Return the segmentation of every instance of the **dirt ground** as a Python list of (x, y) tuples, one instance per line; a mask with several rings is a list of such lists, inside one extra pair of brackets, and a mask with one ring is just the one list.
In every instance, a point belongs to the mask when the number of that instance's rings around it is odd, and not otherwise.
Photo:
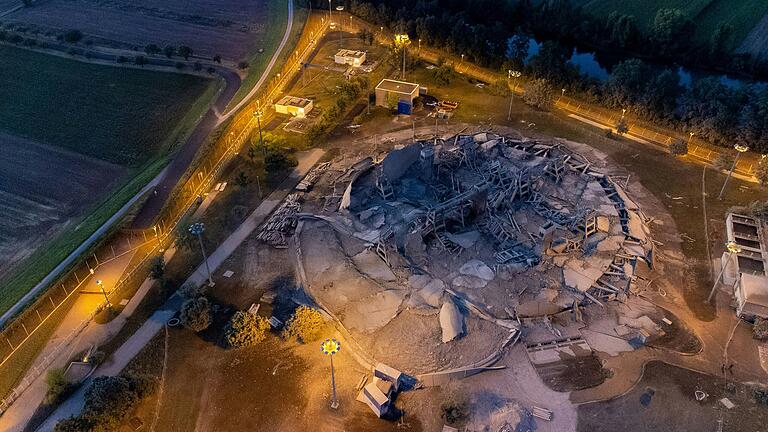
[(78, 29), (98, 43), (128, 49), (136, 47), (141, 51), (145, 45), (154, 43), (161, 47), (168, 45), (185, 45), (191, 47), (195, 53), (207, 56), (218, 54), (227, 59), (238, 60), (246, 59), (260, 48), (270, 26), (267, 19), (270, 15), (269, 8), (276, 7), (286, 8), (284, 1), (273, 0), (251, 1), (231, 1), (209, 0), (184, 1), (178, 0), (165, 1), (161, 4), (148, 0), (135, 1), (113, 0), (48, 0), (6, 16), (5, 20), (34, 26), (44, 31), (64, 32), (70, 29)]
[[(753, 387), (741, 384), (726, 385), (722, 378), (706, 375), (658, 362), (646, 364), (644, 377), (631, 392), (616, 399), (579, 406), (578, 431), (588, 432), (615, 431), (621, 430), (643, 432), (701, 431), (732, 430), (761, 432), (768, 430), (768, 406), (757, 404), (753, 396)], [(727, 398), (736, 405), (733, 409), (728, 409), (720, 402), (721, 398)], [(696, 401), (694, 394), (698, 389), (708, 395), (703, 401)], [(722, 418), (724, 427), (718, 430), (718, 421)]]
[[(43, 241), (55, 236), (70, 225), (72, 218), (80, 214), (83, 209), (101, 199), (106, 192), (124, 179), (127, 169), (116, 165), (46, 146), (18, 137), (0, 133), (0, 212), (3, 216), (0, 220), (0, 277), (8, 273), (13, 266), (31, 253)], [(57, 174), (52, 176), (52, 169)]]

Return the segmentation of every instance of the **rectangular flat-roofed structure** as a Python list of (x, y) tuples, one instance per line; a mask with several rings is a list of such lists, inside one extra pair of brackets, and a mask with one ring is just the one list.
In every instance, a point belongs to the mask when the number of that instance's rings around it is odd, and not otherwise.
[(723, 284), (733, 287), (737, 314), (744, 317), (752, 317), (756, 316), (768, 318), (768, 275), (766, 275), (768, 252), (764, 240), (763, 225), (759, 219), (745, 215), (730, 213), (726, 220), (726, 234), (728, 242), (732, 242), (738, 245), (738, 252), (732, 254), (727, 251), (721, 256), (721, 265), (724, 270), (722, 278)]
[(399, 113), (404, 114), (410, 114), (413, 106), (413, 100), (419, 95), (419, 85), (414, 83), (388, 79), (383, 79), (376, 87), (375, 91), (376, 99), (376, 105), (391, 108), (397, 108)]
[(275, 105), (276, 112), (284, 114), (288, 114), (297, 117), (305, 117), (313, 108), (313, 101), (309, 99), (290, 96), (285, 96), (278, 101)]
[(366, 58), (366, 53), (362, 51), (358, 51), (345, 49), (340, 49), (335, 55), (334, 59), (336, 64), (343, 64), (350, 65), (356, 67), (361, 66), (365, 62)]

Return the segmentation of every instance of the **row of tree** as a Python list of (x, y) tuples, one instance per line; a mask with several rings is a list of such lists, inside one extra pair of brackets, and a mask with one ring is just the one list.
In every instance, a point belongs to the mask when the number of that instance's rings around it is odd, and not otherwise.
[[(427, 0), (347, 0), (348, 10), (364, 19), (411, 35), (433, 46), (439, 46), (457, 54), (464, 54), (475, 63), (493, 67), (501, 66), (507, 53), (509, 38), (518, 33), (532, 34), (539, 40), (556, 40), (573, 46), (579, 45), (625, 57), (640, 57), (656, 63), (680, 64), (698, 68), (703, 67), (758, 77), (768, 77), (768, 61), (743, 53), (732, 53), (736, 47), (734, 26), (726, 22), (717, 25), (714, 31), (699, 28), (682, 10), (670, 8), (659, 9), (651, 23), (639, 23), (634, 16), (615, 12), (605, 17), (593, 16), (571, 0), (451, 0), (447, 1)], [(316, 7), (322, 7), (322, 0), (313, 0)]]

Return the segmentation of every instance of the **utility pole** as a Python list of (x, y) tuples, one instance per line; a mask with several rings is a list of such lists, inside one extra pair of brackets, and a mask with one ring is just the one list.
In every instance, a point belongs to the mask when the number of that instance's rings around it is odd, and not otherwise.
[(189, 228), (189, 232), (193, 235), (197, 236), (201, 250), (207, 272), (209, 286), (214, 286), (214, 282), (212, 281), (212, 277), (207, 257), (202, 240), (202, 235), (205, 229), (205, 225), (201, 222), (192, 224)]
[(749, 150), (748, 146), (744, 146), (737, 144), (733, 147), (737, 152), (736, 156), (725, 180), (720, 192), (718, 196), (718, 200), (722, 200), (723, 196), (726, 186), (734, 171), (736, 167), (739, 156)]
[(507, 121), (511, 121), (512, 108), (517, 79), (521, 76), (521, 72), (519, 71), (508, 70), (508, 82), (511, 77), (515, 78), (513, 87), (511, 91), (509, 107)]
[(104, 297), (108, 308), (111, 308), (112, 306), (111, 302), (110, 302), (106, 292), (104, 288), (104, 285), (101, 279), (96, 281), (97, 286), (99, 286)]

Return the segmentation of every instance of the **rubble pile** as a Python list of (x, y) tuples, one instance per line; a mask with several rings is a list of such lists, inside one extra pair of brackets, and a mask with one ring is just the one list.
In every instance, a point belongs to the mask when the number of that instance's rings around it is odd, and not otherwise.
[[(297, 252), (306, 288), (312, 297), (357, 337), (375, 357), (410, 372), (475, 364), (500, 349), (500, 341), (516, 340), (508, 335), (519, 331), (519, 319), (547, 316), (582, 305), (600, 305), (612, 300), (624, 301), (636, 288), (637, 273), (653, 265), (653, 244), (644, 214), (619, 183), (582, 156), (560, 143), (511, 138), (490, 133), (481, 133), (413, 143), (395, 148), (379, 161), (369, 157), (339, 170), (325, 167), (310, 198), (318, 202), (315, 213), (297, 213)], [(402, 344), (413, 341), (413, 357), (402, 356)], [(398, 337), (398, 355), (387, 355)], [(286, 233), (279, 225), (268, 233)], [(279, 234), (277, 244), (285, 244)]]

